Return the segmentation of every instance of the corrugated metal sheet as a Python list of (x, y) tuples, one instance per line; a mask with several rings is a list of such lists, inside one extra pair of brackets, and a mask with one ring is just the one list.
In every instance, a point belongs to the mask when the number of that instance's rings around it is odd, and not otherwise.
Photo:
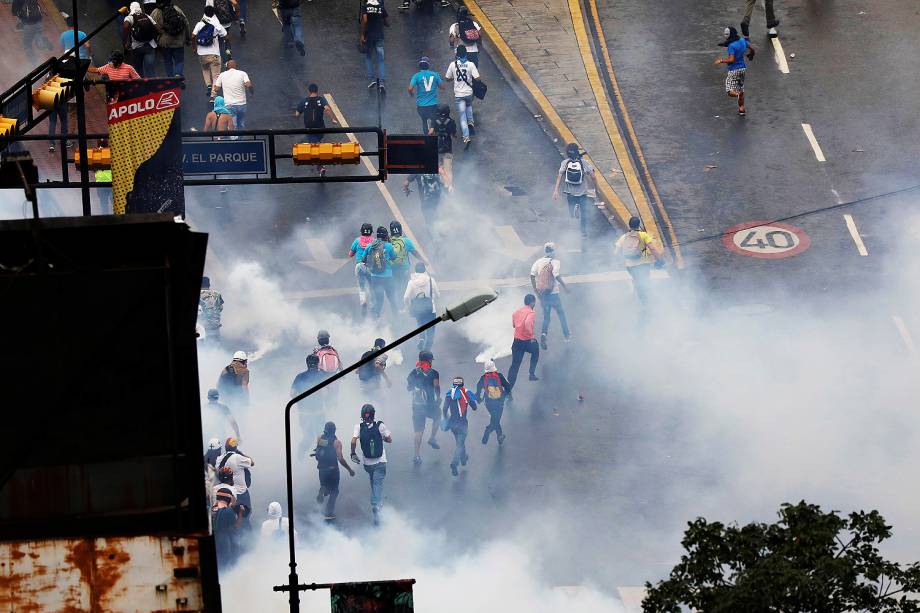
[(0, 543), (0, 610), (4, 613), (35, 613), (40, 612), (69, 613), (164, 613), (178, 611), (203, 611), (203, 604), (198, 544), (196, 539), (143, 536), (77, 539), (59, 539)]

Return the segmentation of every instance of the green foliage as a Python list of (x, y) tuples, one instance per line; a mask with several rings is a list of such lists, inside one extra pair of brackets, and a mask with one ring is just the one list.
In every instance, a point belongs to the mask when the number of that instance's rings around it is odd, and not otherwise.
[(907, 595), (920, 593), (920, 563), (901, 565), (885, 560), (879, 553), (878, 544), (892, 536), (891, 528), (877, 511), (852, 513), (846, 518), (834, 511), (826, 513), (817, 506), (802, 501), (797, 504), (783, 504), (779, 512), (779, 521), (773, 524), (753, 523), (740, 527), (698, 518), (689, 524), (681, 543), (686, 551), (667, 579), (654, 585), (646, 583), (648, 593), (642, 604), (644, 612), (676, 613), (691, 608), (704, 613), (784, 613), (869, 611), (883, 613), (920, 613), (920, 601), (910, 600)]

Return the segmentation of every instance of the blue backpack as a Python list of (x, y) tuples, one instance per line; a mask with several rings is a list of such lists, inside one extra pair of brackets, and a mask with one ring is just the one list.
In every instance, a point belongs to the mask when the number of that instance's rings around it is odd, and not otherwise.
[(201, 28), (196, 36), (196, 44), (199, 46), (209, 46), (213, 43), (215, 35), (215, 29), (213, 25), (209, 23), (204, 23), (204, 26)]

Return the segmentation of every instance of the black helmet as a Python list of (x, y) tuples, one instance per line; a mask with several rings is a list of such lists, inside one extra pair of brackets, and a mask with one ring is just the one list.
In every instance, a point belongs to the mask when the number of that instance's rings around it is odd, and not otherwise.
[(375, 416), (375, 409), (373, 405), (369, 404), (364, 404), (361, 409), (361, 417), (363, 421), (373, 420)]
[(362, 236), (371, 236), (373, 233), (373, 228), (372, 224), (368, 223), (362, 223), (360, 232)]
[(449, 117), (450, 113), (450, 108), (447, 104), (437, 106), (437, 111), (438, 115), (442, 117)]
[(378, 239), (383, 240), (388, 240), (389, 236), (387, 228), (381, 226), (377, 228), (376, 235)]
[(330, 333), (325, 330), (320, 330), (317, 335), (317, 341), (321, 344), (328, 344), (330, 340)]
[(308, 367), (313, 366), (319, 366), (319, 357), (314, 354), (310, 354), (306, 356), (306, 363)]
[(403, 232), (402, 226), (400, 222), (394, 220), (389, 224), (390, 231), (391, 236), (402, 236)]
[(433, 360), (433, 353), (429, 350), (422, 350), (418, 357), (419, 361), (427, 361), (429, 362)]
[(569, 158), (573, 159), (577, 159), (580, 155), (580, 151), (579, 147), (577, 143), (569, 143), (566, 147), (566, 153)]

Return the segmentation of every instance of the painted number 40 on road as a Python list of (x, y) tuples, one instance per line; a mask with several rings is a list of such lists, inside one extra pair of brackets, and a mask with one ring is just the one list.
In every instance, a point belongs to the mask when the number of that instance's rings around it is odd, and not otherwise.
[(728, 229), (722, 237), (723, 243), (729, 250), (751, 257), (766, 259), (775, 259), (789, 257), (805, 251), (810, 245), (810, 239), (804, 231), (790, 224), (775, 222), (754, 221), (736, 225)]

